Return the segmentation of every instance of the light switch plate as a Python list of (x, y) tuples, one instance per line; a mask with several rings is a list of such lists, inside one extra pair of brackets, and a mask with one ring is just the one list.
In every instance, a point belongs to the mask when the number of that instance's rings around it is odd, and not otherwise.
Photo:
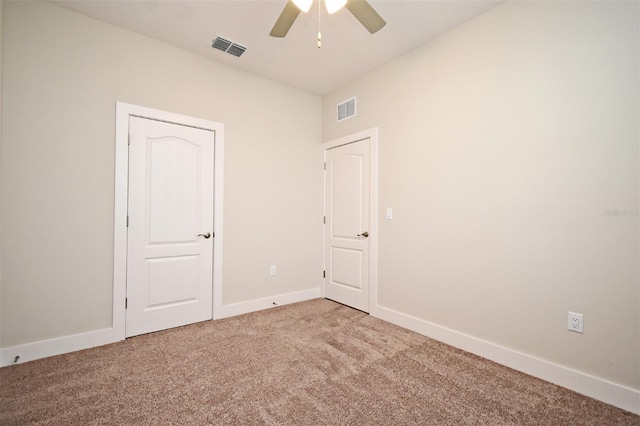
[(392, 208), (387, 207), (385, 213), (385, 219), (387, 220), (391, 220), (392, 218)]

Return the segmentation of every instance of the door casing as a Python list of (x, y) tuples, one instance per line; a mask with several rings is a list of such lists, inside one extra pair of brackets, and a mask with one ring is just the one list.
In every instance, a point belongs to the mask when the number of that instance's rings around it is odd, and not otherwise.
[[(326, 160), (327, 150), (343, 145), (368, 139), (370, 146), (370, 198), (369, 213), (370, 217), (369, 234), (370, 245), (369, 250), (370, 259), (369, 264), (369, 313), (375, 313), (377, 306), (377, 287), (378, 251), (378, 128), (374, 127), (360, 132), (336, 139), (323, 143), (323, 155)], [(326, 233), (323, 231), (323, 264), (326, 271), (326, 247), (328, 243), (326, 240)], [(325, 297), (325, 292), (326, 276), (323, 281), (322, 296)], [(323, 184), (326, 192), (326, 171)], [(325, 204), (324, 209), (324, 214), (326, 217), (326, 210), (327, 206)], [(326, 199), (326, 193), (325, 193), (322, 199)]]
[(127, 227), (129, 164), (128, 144), (129, 132), (129, 120), (131, 116), (138, 117), (215, 131), (214, 162), (214, 229), (215, 235), (213, 243), (213, 309), (212, 318), (217, 319), (222, 306), (222, 274), (223, 220), (224, 124), (216, 122), (120, 102), (116, 102), (115, 189), (114, 212), (114, 260), (113, 283), (113, 341), (125, 339), (125, 328), (126, 312), (125, 307), (127, 268)]

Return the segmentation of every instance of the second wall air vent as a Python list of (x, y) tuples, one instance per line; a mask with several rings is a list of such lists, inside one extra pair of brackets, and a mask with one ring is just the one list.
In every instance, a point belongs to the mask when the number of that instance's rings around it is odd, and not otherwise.
[(356, 98), (354, 97), (347, 100), (337, 105), (337, 121), (339, 122), (346, 119), (356, 115)]
[(236, 43), (223, 38), (218, 36), (212, 42), (212, 47), (214, 48), (230, 54), (234, 56), (239, 57), (245, 52), (247, 48)]

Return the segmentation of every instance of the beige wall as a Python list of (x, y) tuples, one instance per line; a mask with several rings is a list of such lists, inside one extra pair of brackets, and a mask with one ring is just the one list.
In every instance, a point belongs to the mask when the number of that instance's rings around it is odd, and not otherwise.
[[(502, 5), (323, 98), (323, 137), (326, 141), (379, 125), (380, 160), (379, 305), (539, 358), (640, 390), (640, 328), (638, 195), (639, 191), (639, 2), (509, 2)], [(335, 122), (336, 103), (357, 95), (357, 116), (339, 124)], [(569, 310), (584, 314), (585, 333), (581, 335), (567, 331), (567, 314)], [(384, 207), (394, 208), (394, 220), (384, 221)]]
[[(322, 210), (321, 98), (236, 70), (204, 58), (45, 3), (35, 2), (7, 2), (4, 19), (4, 44), (2, 172), (2, 267), (1, 333), (4, 347), (111, 327), (112, 306), (115, 101), (120, 101), (221, 122), (225, 128), (224, 270), (223, 305), (320, 287), (322, 262), (322, 228), (318, 218)], [(278, 277), (269, 277), (269, 264), (278, 264)]]
[[(0, 222), (1, 224), (2, 210), (2, 200), (3, 202), (2, 194), (1, 173), (2, 139), (2, 90), (3, 68), (2, 64), (3, 52), (3, 44), (4, 36), (3, 38), (4, 25), (3, 20), (4, 2), (0, 0)], [(0, 347), (2, 347), (2, 303), (0, 303)], [(0, 300), (2, 300), (2, 259), (0, 255)], [(2, 230), (0, 225), (0, 252), (1, 254), (2, 238)]]

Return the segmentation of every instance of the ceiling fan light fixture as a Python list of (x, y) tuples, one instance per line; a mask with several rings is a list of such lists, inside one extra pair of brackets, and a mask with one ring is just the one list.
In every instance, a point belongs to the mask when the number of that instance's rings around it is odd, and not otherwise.
[(330, 15), (339, 10), (346, 5), (347, 1), (348, 0), (325, 0), (325, 4), (328, 12)]
[(307, 12), (309, 11), (313, 0), (292, 0), (295, 5), (302, 11), (306, 13)]
[[(370, 34), (374, 34), (387, 24), (384, 20), (366, 0), (324, 0), (327, 10), (329, 14), (334, 13), (344, 7), (365, 27)], [(286, 0), (286, 4), (284, 8), (270, 32), (270, 36), (281, 38), (286, 36), (301, 11), (308, 12), (314, 0)], [(320, 19), (321, 15), (320, 10), (322, 0), (318, 0), (318, 26), (320, 26)]]

